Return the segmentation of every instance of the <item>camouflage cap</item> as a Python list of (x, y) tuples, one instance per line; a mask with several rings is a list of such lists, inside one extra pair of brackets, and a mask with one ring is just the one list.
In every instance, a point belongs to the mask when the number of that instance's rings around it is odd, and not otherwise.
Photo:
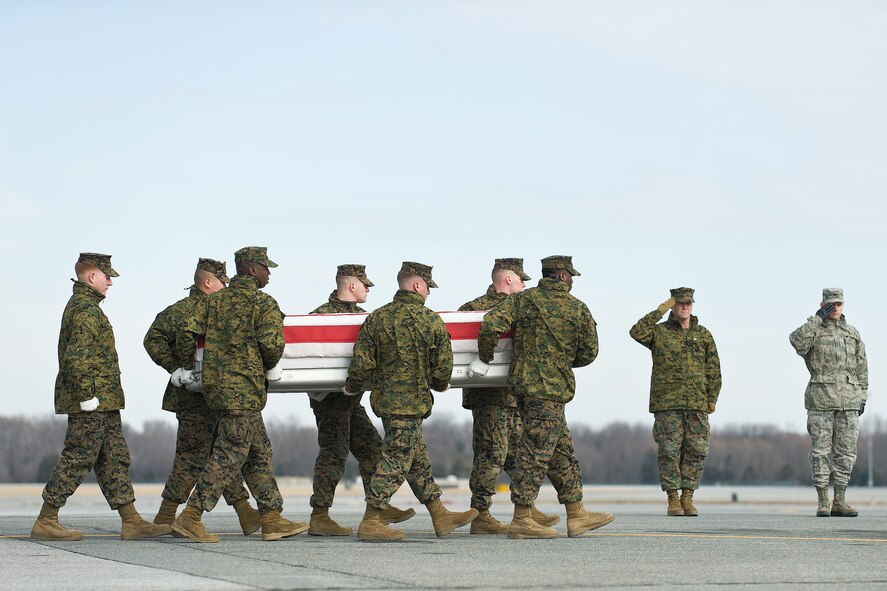
[(200, 258), (197, 265), (197, 269), (211, 273), (220, 281), (227, 284), (230, 280), (226, 272), (226, 262), (207, 258)]
[(677, 303), (691, 303), (695, 302), (694, 297), (694, 289), (687, 287), (680, 287), (678, 288), (674, 288), (670, 290), (671, 297), (673, 297)]
[(432, 266), (410, 261), (403, 261), (400, 273), (407, 273), (417, 275), (425, 280), (430, 288), (436, 288), (439, 286), (432, 280)]
[(365, 265), (355, 264), (345, 264), (337, 266), (337, 276), (354, 277), (358, 278), (366, 287), (373, 287), (374, 285), (367, 276), (365, 270)]
[(527, 281), (532, 278), (524, 272), (523, 265), (523, 258), (499, 258), (495, 260), (493, 270), (501, 269), (510, 270), (517, 274), (523, 281)]
[(80, 253), (77, 263), (80, 263), (90, 265), (96, 267), (108, 276), (111, 277), (118, 277), (119, 275), (111, 266), (111, 255), (96, 253)]
[(843, 289), (839, 288), (824, 288), (822, 294), (822, 304), (835, 303), (844, 303), (844, 296)]
[(255, 246), (251, 246), (242, 248), (235, 252), (235, 264), (251, 262), (258, 263), (270, 268), (274, 268), (279, 266), (267, 257), (267, 247)]
[(572, 266), (572, 257), (564, 255), (554, 255), (546, 257), (541, 260), (543, 271), (548, 270), (565, 270), (573, 276), (578, 276), (582, 275)]

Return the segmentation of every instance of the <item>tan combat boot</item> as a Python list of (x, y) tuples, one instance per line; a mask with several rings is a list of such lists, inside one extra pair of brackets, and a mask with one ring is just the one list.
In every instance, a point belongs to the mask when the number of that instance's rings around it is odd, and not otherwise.
[(667, 516), (683, 516), (684, 512), (678, 492), (676, 489), (666, 490), (668, 500)]
[(262, 529), (262, 537), (263, 541), (274, 541), (280, 539), (297, 535), (304, 532), (308, 529), (308, 524), (304, 522), (293, 522), (283, 517), (280, 512), (275, 510), (261, 515)]
[(508, 532), (508, 526), (499, 521), (490, 514), (489, 509), (481, 509), (475, 519), (471, 521), (470, 534), (504, 534)]
[(123, 540), (135, 540), (151, 538), (172, 534), (171, 526), (167, 524), (155, 524), (147, 521), (142, 518), (135, 508), (133, 502), (118, 508), (118, 512), (122, 520), (120, 538)]
[(544, 526), (550, 527), (560, 522), (560, 518), (558, 515), (548, 515), (537, 509), (535, 505), (531, 505), (531, 518), (537, 523)]
[(315, 507), (312, 511), (309, 523), (308, 535), (315, 536), (348, 536), (352, 534), (352, 528), (345, 527), (341, 526), (329, 516), (329, 508), (325, 507)]
[(385, 525), (392, 523), (399, 523), (407, 520), (411, 518), (416, 514), (414, 509), (410, 508), (406, 510), (402, 510), (396, 507), (389, 505), (389, 507), (381, 511), (380, 518), (381, 523)]
[(359, 526), (357, 535), (358, 539), (365, 541), (392, 541), (402, 539), (405, 534), (404, 530), (391, 528), (381, 522), (380, 516), (381, 510), (373, 506), (367, 505), (364, 516)]
[(163, 525), (172, 525), (176, 518), (177, 509), (179, 504), (163, 498), (157, 514), (153, 520), (153, 523)]
[(516, 539), (541, 539), (557, 537), (558, 533), (555, 529), (549, 527), (545, 527), (539, 524), (532, 519), (531, 506), (514, 504), (514, 516), (508, 527), (508, 537)]
[(218, 535), (208, 533), (201, 520), (203, 510), (197, 507), (188, 505), (173, 523), (172, 528), (174, 534), (189, 538), (194, 541), (204, 543), (214, 543), (219, 541)]
[(38, 517), (33, 526), (30, 536), (32, 539), (58, 541), (78, 541), (83, 539), (82, 532), (68, 529), (61, 525), (58, 520), (58, 514), (59, 508), (44, 502)]
[(468, 524), (477, 517), (478, 511), (472, 508), (464, 512), (452, 512), (445, 509), (439, 498), (426, 504), (428, 510), (432, 520), (435, 533), (437, 537), (443, 537), (449, 534), (456, 529)]
[(683, 489), (680, 501), (684, 516), (698, 516), (698, 512), (693, 502), (693, 497), (694, 491), (690, 489)]
[(248, 499), (242, 499), (235, 502), (233, 506), (238, 516), (239, 522), (244, 536), (248, 536), (257, 531), (262, 527), (262, 523), (261, 516), (257, 510), (250, 505)]
[(818, 517), (826, 517), (830, 516), (830, 504), (827, 487), (817, 487), (818, 503), (816, 515)]
[(842, 486), (834, 485), (834, 499), (832, 505), (830, 515), (832, 516), (845, 517), (854, 517), (858, 516), (858, 512), (853, 507), (846, 503), (845, 498), (846, 486)]
[(608, 524), (616, 518), (611, 513), (591, 512), (586, 511), (580, 501), (566, 503), (567, 519), (567, 527), (568, 537), (575, 537), (581, 535), (587, 531), (596, 529)]

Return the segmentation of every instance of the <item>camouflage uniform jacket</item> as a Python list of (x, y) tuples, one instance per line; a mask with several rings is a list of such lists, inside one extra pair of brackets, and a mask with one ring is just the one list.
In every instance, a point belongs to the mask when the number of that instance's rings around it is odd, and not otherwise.
[(587, 306), (569, 293), (568, 285), (555, 279), (543, 278), (536, 287), (511, 295), (497, 308), (485, 316), (479, 334), (478, 345), (480, 360), (490, 363), (494, 348), (501, 334), (513, 329), (512, 344), (514, 357), (509, 370), (508, 389), (514, 396), (568, 403), (575, 395), (575, 378), (572, 368), (589, 365), (597, 356), (599, 348), (596, 324)]
[(865, 347), (856, 328), (846, 322), (843, 316), (836, 321), (830, 319), (824, 320), (814, 315), (803, 325), (790, 334), (790, 342), (800, 356), (804, 358), (810, 377), (805, 394), (805, 407), (809, 410), (858, 410), (867, 397), (868, 375)]
[(666, 321), (657, 323), (663, 316), (658, 310), (654, 310), (639, 320), (630, 330), (631, 337), (652, 351), (652, 369), (649, 408), (650, 413), (671, 410), (692, 410), (713, 412), (720, 392), (722, 381), (718, 352), (712, 335), (706, 328), (699, 325), (697, 316), (691, 316), (690, 328), (684, 330), (671, 313)]
[(343, 301), (337, 297), (337, 291), (334, 290), (329, 297), (328, 302), (317, 307), (309, 314), (325, 314), (348, 313), (361, 313), (366, 311), (355, 303), (357, 302)]
[(96, 397), (101, 401), (97, 411), (114, 411), (124, 408), (124, 395), (121, 383), (118, 358), (112, 326), (98, 304), (106, 297), (90, 286), (81, 282), (74, 282), (73, 293), (66, 306), (62, 318), (58, 347), (59, 370), (55, 385), (55, 413), (60, 414), (76, 414), (81, 412), (79, 403)]
[(424, 305), (422, 296), (412, 291), (398, 290), (391, 302), (369, 314), (362, 326), (356, 343), (346, 385), (348, 392), (359, 392), (369, 377), (373, 378), (373, 388), (370, 400), (373, 411), (380, 417), (428, 417), (434, 401), (429, 388), (439, 391), (447, 389), (453, 370), (453, 359), (450, 339), (442, 318)]
[[(184, 319), (191, 314), (195, 307), (207, 299), (208, 295), (195, 286), (191, 286), (189, 296), (171, 305), (158, 314), (145, 336), (143, 342), (144, 347), (153, 361), (169, 373), (184, 366), (184, 361), (179, 359), (177, 342), (182, 336), (182, 324)], [(171, 382), (167, 382), (162, 404), (163, 410), (174, 412), (195, 409), (208, 409), (201, 393), (192, 393), (183, 388), (174, 386)]]
[(275, 299), (259, 290), (257, 281), (251, 277), (236, 275), (231, 281), (228, 288), (219, 291), (196, 306), (191, 314), (184, 319), (182, 338), (178, 340), (179, 356), (185, 369), (193, 369), (193, 359), (189, 358), (195, 349), (200, 335), (205, 335), (202, 378), (204, 399), (212, 410), (243, 410), (260, 411), (265, 407), (267, 396), (264, 372), (274, 367), (282, 356), (285, 344), (283, 330), (283, 315)]
[[(473, 406), (492, 405), (504, 405), (510, 407), (516, 407), (516, 400), (508, 391), (507, 386), (497, 388), (467, 388), (463, 390), (463, 401), (462, 406), (470, 410)], [(494, 286), (490, 284), (486, 293), (460, 306), (459, 311), (490, 311), (499, 305), (507, 298), (507, 294), (497, 292)]]

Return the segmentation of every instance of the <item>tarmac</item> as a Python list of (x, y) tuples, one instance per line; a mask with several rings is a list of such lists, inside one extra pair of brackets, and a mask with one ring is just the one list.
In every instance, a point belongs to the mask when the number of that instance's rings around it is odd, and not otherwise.
[[(699, 518), (665, 516), (665, 495), (654, 486), (590, 486), (585, 489), (587, 509), (615, 513), (614, 523), (575, 539), (566, 537), (565, 515), (551, 487), (545, 486), (537, 504), (545, 512), (561, 514), (560, 537), (550, 540), (510, 540), (506, 536), (470, 535), (467, 527), (441, 539), (435, 537), (428, 514), (404, 486), (395, 497), (394, 504), (417, 509), (417, 516), (401, 525), (407, 537), (398, 543), (364, 543), (355, 537), (325, 538), (302, 535), (274, 542), (262, 542), (260, 535), (242, 536), (234, 512), (223, 502), (203, 519), (209, 530), (222, 535), (219, 544), (200, 544), (170, 537), (144, 541), (120, 541), (118, 516), (108, 508), (96, 485), (83, 485), (59, 514), (63, 525), (84, 531), (85, 539), (78, 542), (38, 542), (28, 536), (41, 502), (41, 485), (0, 485), (0, 588), (7, 590), (149, 590), (456, 589), (755, 589), (887, 589), (887, 488), (851, 488), (847, 498), (860, 512), (859, 518), (815, 518), (815, 490), (801, 487), (704, 487), (696, 494)], [(340, 488), (331, 514), (339, 523), (357, 529), (364, 507), (360, 488)], [(280, 480), (287, 518), (307, 521), (310, 485), (304, 480)], [(161, 485), (136, 485), (137, 507), (149, 521), (158, 508)], [(463, 480), (445, 488), (443, 500), (454, 511), (468, 508), (469, 494)], [(505, 492), (495, 496), (492, 513), (502, 521), (510, 520), (511, 506)]]

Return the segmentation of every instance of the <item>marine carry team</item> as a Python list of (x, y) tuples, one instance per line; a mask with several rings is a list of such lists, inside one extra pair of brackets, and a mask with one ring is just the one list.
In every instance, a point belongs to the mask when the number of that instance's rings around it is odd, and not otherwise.
[[(137, 513), (129, 470), (130, 458), (120, 419), (124, 399), (112, 326), (99, 306), (117, 274), (106, 254), (82, 253), (76, 263), (73, 293), (64, 311), (58, 345), (59, 371), (55, 386), (55, 413), (69, 415), (62, 454), (43, 492), (43, 505), (30, 535), (35, 539), (75, 541), (84, 536), (59, 524), (58, 511), (92, 469), (109, 506), (121, 514), (121, 539), (132, 540), (172, 535), (200, 542), (218, 542), (201, 521), (222, 497), (235, 508), (244, 536), (260, 530), (265, 542), (298, 535), (349, 536), (354, 532), (329, 516), (349, 452), (357, 459), (367, 506), (356, 536), (365, 541), (401, 540), (405, 531), (389, 526), (412, 518), (416, 511), (391, 506), (391, 498), (406, 480), (418, 501), (427, 507), (438, 538), (470, 523), (470, 534), (506, 534), (512, 538), (552, 538), (560, 518), (537, 510), (534, 503), (546, 475), (566, 510), (569, 538), (612, 523), (614, 515), (584, 509), (582, 480), (564, 410), (575, 393), (574, 368), (592, 364), (598, 353), (597, 325), (587, 306), (569, 293), (578, 273), (569, 255), (542, 258), (539, 285), (527, 289), (523, 258), (496, 258), (488, 291), (459, 309), (486, 311), (478, 337), (478, 356), (467, 369), (471, 377), (486, 375), (499, 336), (511, 331), (513, 354), (506, 387), (464, 389), (463, 406), (472, 411), (474, 460), (470, 480), (470, 509), (454, 513), (443, 506), (421, 427), (434, 402), (432, 391), (447, 391), (454, 364), (450, 340), (442, 319), (424, 304), (435, 284), (431, 266), (407, 260), (397, 275), (398, 289), (391, 302), (369, 314), (361, 327), (345, 385), (340, 391), (309, 394), (318, 430), (319, 453), (315, 463), (309, 522), (291, 521), (282, 515), (283, 500), (272, 471), (272, 451), (261, 412), (267, 401), (267, 383), (282, 379), (279, 364), (284, 349), (283, 314), (274, 298), (262, 291), (276, 266), (264, 247), (248, 246), (235, 252), (236, 276), (228, 278), (225, 262), (200, 258), (187, 296), (159, 313), (143, 340), (150, 358), (170, 374), (162, 409), (176, 413), (178, 427), (175, 457), (157, 515), (149, 523)], [(672, 288), (669, 298), (631, 327), (630, 336), (652, 352), (650, 410), (653, 414), (660, 480), (669, 516), (698, 516), (692, 497), (701, 480), (710, 438), (708, 415), (715, 411), (721, 386), (720, 362), (714, 339), (693, 314), (694, 289)], [(868, 387), (866, 352), (858, 331), (845, 321), (843, 290), (826, 287), (817, 311), (789, 339), (811, 373), (805, 396), (812, 447), (811, 467), (818, 498), (816, 516), (857, 516), (844, 497), (856, 456), (860, 414), (864, 412)], [(361, 312), (372, 284), (362, 264), (339, 265), (334, 292), (312, 314)], [(501, 471), (511, 477), (512, 522), (499, 522), (489, 511)], [(385, 436), (380, 436), (361, 402), (366, 382), (373, 381), (370, 408), (382, 421)], [(204, 356), (194, 364), (198, 343)], [(835, 489), (830, 505), (829, 481)], [(248, 503), (251, 492), (258, 509)]]

